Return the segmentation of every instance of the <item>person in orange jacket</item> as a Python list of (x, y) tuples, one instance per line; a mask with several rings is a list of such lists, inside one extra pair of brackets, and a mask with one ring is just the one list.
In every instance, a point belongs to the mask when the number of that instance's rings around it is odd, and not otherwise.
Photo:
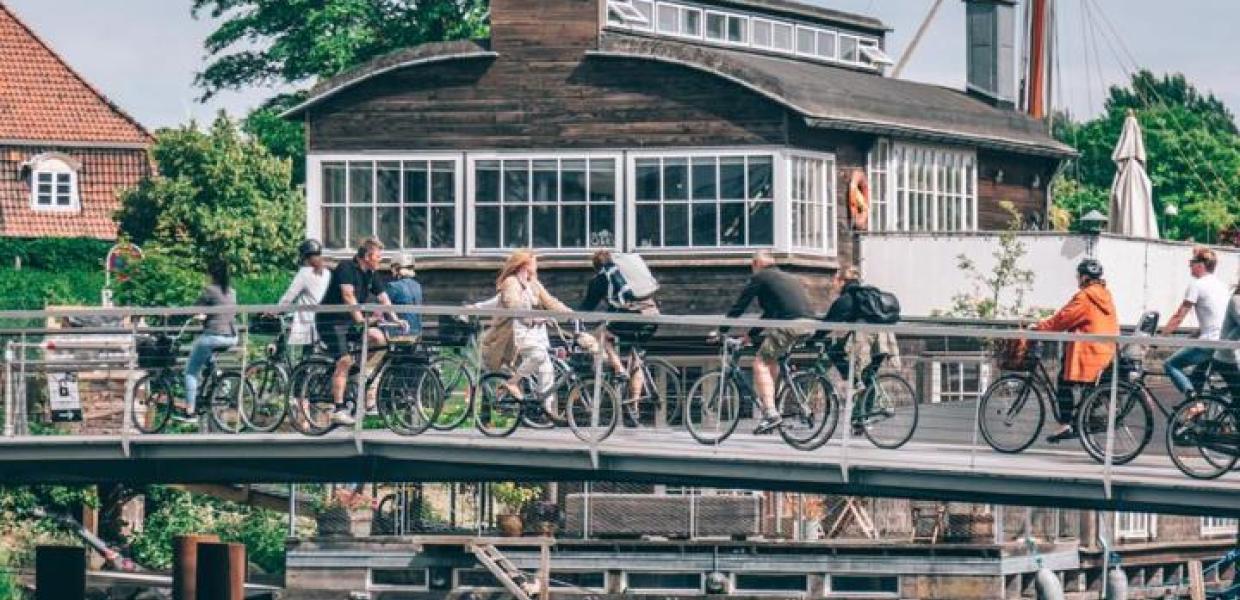
[[(1113, 296), (1106, 286), (1101, 263), (1093, 259), (1085, 259), (1076, 267), (1079, 289), (1065, 306), (1052, 316), (1032, 326), (1033, 330), (1106, 335), (1115, 335), (1120, 332)], [(1077, 437), (1073, 426), (1075, 410), (1082, 388), (1096, 384), (1099, 377), (1112, 362), (1115, 351), (1115, 344), (1095, 342), (1068, 342), (1065, 347), (1056, 396), (1057, 409), (1055, 417), (1061, 427), (1046, 440), (1053, 443)]]

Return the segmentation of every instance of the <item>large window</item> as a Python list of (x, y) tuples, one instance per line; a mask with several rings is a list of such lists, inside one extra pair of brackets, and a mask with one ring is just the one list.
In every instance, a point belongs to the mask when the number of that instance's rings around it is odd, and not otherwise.
[(1238, 520), (1234, 518), (1212, 517), (1201, 517), (1201, 532), (1203, 536), (1232, 536), (1237, 534), (1237, 530)]
[(1152, 540), (1157, 536), (1157, 514), (1141, 513), (1120, 512), (1115, 514), (1115, 530), (1117, 538), (1123, 540)]
[(349, 249), (366, 237), (377, 237), (390, 250), (444, 251), (457, 249), (457, 201), (458, 195), (457, 160), (358, 160), (324, 161), (321, 165), (321, 227), (323, 244), (330, 249)]
[(972, 231), (977, 229), (976, 157), (972, 152), (935, 147), (880, 142), (871, 153), (869, 161), (873, 200), (872, 204), (874, 229), (880, 231), (933, 231), (937, 232)]
[(638, 248), (665, 249), (688, 248), (767, 247), (774, 245), (774, 155), (698, 155), (643, 156), (635, 158), (633, 164), (634, 198), (635, 202), (634, 245)]
[(795, 249), (819, 253), (833, 252), (836, 247), (834, 165), (834, 159), (794, 155), (788, 161), (790, 171), (788, 196), (790, 203), (791, 246)]
[(29, 160), (31, 191), (31, 208), (40, 211), (77, 211), (80, 207), (77, 176), (78, 166), (66, 157), (54, 154), (44, 154)]
[(931, 361), (931, 385), (932, 391), (931, 402), (977, 401), (989, 384), (989, 364), (981, 362), (963, 361), (948, 362), (944, 361)]
[(589, 157), (506, 157), (473, 160), (473, 248), (483, 250), (530, 247), (546, 250), (582, 250), (599, 247), (615, 247), (617, 243), (617, 159)]

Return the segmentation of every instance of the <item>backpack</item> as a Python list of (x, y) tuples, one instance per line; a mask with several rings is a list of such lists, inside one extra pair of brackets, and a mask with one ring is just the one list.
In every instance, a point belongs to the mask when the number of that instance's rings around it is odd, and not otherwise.
[[(643, 258), (637, 253), (613, 253), (612, 258), (613, 262), (627, 284), (628, 290), (635, 300), (646, 300), (652, 298), (658, 291), (660, 287), (657, 281), (651, 273)], [(619, 297), (619, 290), (614, 296)]]
[(898, 298), (892, 293), (883, 291), (873, 286), (859, 286), (854, 292), (856, 317), (864, 322), (878, 324), (891, 324), (899, 321), (901, 308)]

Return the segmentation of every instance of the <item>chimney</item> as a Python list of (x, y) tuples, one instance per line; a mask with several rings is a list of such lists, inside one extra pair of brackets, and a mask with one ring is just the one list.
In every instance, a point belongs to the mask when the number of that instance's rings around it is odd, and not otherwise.
[(523, 53), (554, 55), (565, 50), (596, 47), (601, 28), (603, 0), (490, 0), (491, 39), (492, 48), (502, 54)]
[(967, 71), (967, 92), (998, 106), (1015, 109), (1016, 90), (1015, 59), (1016, 11), (1018, 0), (964, 0), (966, 5)]

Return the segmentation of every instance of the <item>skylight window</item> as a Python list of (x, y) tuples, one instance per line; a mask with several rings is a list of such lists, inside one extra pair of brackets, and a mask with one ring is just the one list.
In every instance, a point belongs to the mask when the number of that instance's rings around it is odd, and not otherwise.
[(890, 66), (895, 62), (880, 48), (875, 44), (871, 44), (863, 43), (860, 48), (861, 55), (872, 64), (884, 66)]
[(649, 14), (652, 7), (651, 2), (638, 0), (637, 1), (625, 0), (610, 0), (608, 6), (610, 15), (625, 24), (648, 27), (650, 24)]

